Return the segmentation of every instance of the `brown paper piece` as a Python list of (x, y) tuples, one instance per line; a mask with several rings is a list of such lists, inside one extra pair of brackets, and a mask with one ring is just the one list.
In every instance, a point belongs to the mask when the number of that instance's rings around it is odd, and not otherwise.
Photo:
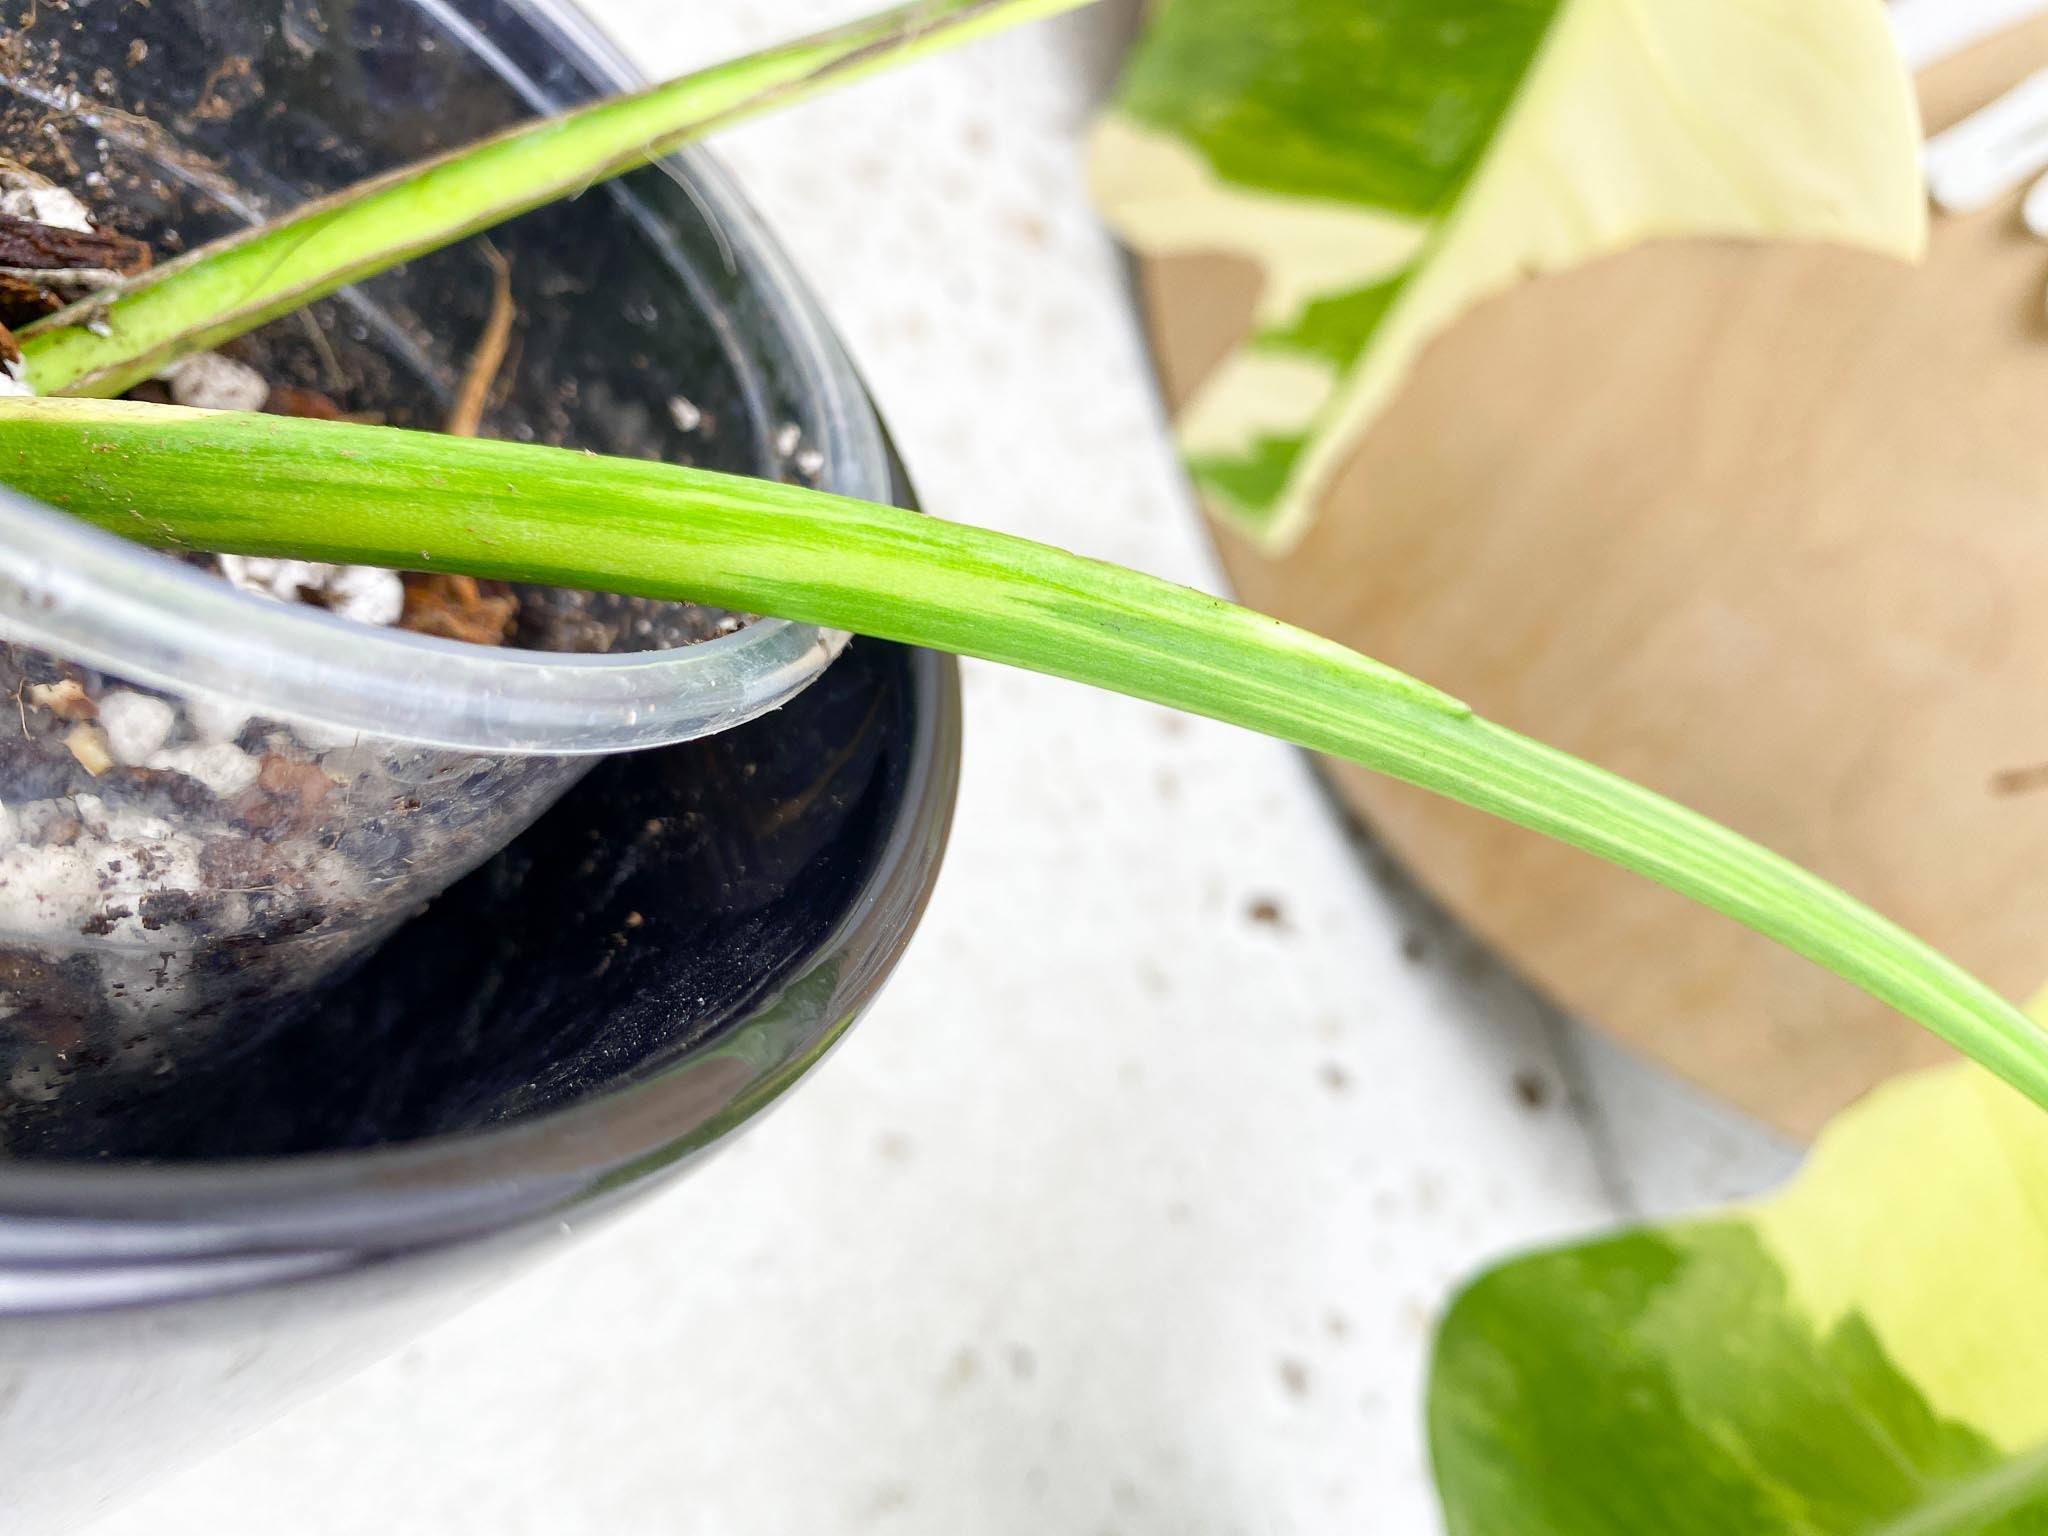
[[(1982, 216), (1938, 220), (1925, 269), (1832, 249), (1696, 243), (1655, 246), (1535, 283), (1482, 306), (1439, 341), (1349, 465), (1304, 544), (1276, 562), (1219, 528), (1220, 552), (1242, 599), (1428, 679), (1495, 719), (1650, 785), (1770, 845), (1871, 902), (2018, 999), (2048, 976), (2048, 354), (2048, 248), (2019, 228), (2016, 195)], [(1579, 853), (1348, 766), (1329, 767), (1342, 794), (1441, 899), (1557, 1003), (1707, 1090), (1802, 1137), (1883, 1078), (1944, 1057), (1940, 1043), (1853, 989), (1726, 921)], [(1258, 272), (1221, 257), (1148, 263), (1141, 284), (1163, 386), (1177, 404), (1248, 327)], [(1921, 81), (1929, 125), (1942, 127), (2048, 63), (2048, 21), (1944, 61)]]

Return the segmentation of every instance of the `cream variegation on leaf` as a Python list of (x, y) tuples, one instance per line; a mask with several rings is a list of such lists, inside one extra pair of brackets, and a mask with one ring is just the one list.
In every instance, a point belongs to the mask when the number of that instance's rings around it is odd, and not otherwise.
[(1453, 1303), (1439, 1331), (1429, 1397), (1430, 1445), (1450, 1536), (2045, 1536), (2048, 1520), (2048, 1114), (1966, 1062), (1890, 1083), (1828, 1127), (1801, 1174), (1781, 1195), (1704, 1218), (1631, 1231), (1513, 1260), (1476, 1279)]
[(1427, 341), (1477, 301), (1528, 274), (1555, 270), (1647, 239), (1684, 236), (1825, 239), (1912, 258), (1926, 238), (1916, 101), (1877, 0), (1171, 0), (1158, 14), (1091, 146), (1096, 198), (1121, 237), (1143, 254), (1223, 253), (1255, 261), (1263, 275), (1253, 334), (1203, 383), (1176, 425), (1183, 453), (1206, 503), (1272, 547), (1297, 539), (1336, 472), (1392, 398)]

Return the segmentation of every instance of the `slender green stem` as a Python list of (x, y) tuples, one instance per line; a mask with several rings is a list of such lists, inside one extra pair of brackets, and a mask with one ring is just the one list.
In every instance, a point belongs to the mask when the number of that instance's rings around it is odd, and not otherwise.
[(1477, 717), (1458, 701), (1344, 647), (1207, 595), (1032, 542), (793, 486), (567, 451), (282, 418), (193, 412), (119, 402), (0, 400), (0, 480), (138, 540), (212, 550), (434, 569), (716, 603), (1029, 668), (1236, 724), (1360, 763), (1592, 852), (1727, 915), (1839, 974), (1952, 1043), (2048, 1108), (2048, 1036), (1996, 994), (1923, 943), (1835, 888), (1733, 832), (1626, 781)]
[(1089, 0), (919, 0), (856, 22), (554, 118), (519, 125), (482, 142), (357, 185), (257, 229), (217, 241), (50, 317), (20, 335), (27, 381), (40, 394), (114, 396), (183, 355), (203, 351), (328, 293), (644, 164), (713, 129), (990, 31), (1075, 8)]

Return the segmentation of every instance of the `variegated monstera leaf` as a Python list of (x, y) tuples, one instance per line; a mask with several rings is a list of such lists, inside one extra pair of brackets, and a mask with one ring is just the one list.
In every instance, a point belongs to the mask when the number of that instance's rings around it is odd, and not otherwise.
[(1889, 1084), (1824, 1132), (1803, 1174), (1781, 1197), (1716, 1217), (1623, 1234), (1511, 1261), (1476, 1280), (1454, 1303), (1440, 1328), (1429, 1397), (1430, 1443), (1449, 1536), (2042, 1536), (2048, 1532), (2048, 1116), (1976, 1066), (1959, 1064)]
[(1916, 103), (1877, 0), (1167, 0), (1137, 52), (1092, 148), (1097, 200), (1125, 241), (1144, 254), (1224, 253), (1254, 260), (1264, 273), (1254, 332), (1204, 384), (1177, 423), (1185, 458), (1206, 503), (1276, 549), (1298, 537), (1318, 498), (1431, 338), (1473, 303), (1524, 275), (1556, 269), (1656, 236), (1740, 236), (1834, 240), (1911, 257), (1925, 240)]

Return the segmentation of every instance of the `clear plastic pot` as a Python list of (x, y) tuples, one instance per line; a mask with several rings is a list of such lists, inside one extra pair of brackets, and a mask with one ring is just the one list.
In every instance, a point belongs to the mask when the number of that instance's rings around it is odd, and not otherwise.
[[(73, 1073), (61, 1098), (0, 1112), (0, 1464), (11, 1472), (0, 1525), (11, 1536), (67, 1533), (165, 1470), (235, 1437), (708, 1155), (792, 1086), (840, 1039), (894, 967), (936, 880), (957, 785), (961, 702), (952, 659), (864, 641), (779, 709), (729, 731), (600, 763), (567, 799), (281, 1030), (210, 1019), (166, 1078)], [(362, 784), (486, 768), (507, 824), (604, 751), (681, 735), (751, 711), (818, 662), (809, 638), (763, 625), (685, 655), (640, 659), (507, 658), (337, 628), (319, 615), (261, 606), (46, 515), (3, 504), (0, 543), (28, 578), (0, 595), (11, 637), (214, 720), (251, 708), (297, 740), (322, 774), (363, 766)], [(914, 504), (888, 466), (873, 413), (752, 219), (715, 171), (692, 159), (687, 189), (650, 170), (621, 189), (627, 199), (503, 233), (518, 282), (547, 276), (549, 248), (586, 269), (640, 260), (648, 281), (577, 304), (576, 335), (524, 339), (516, 392), (547, 427), (546, 378), (601, 379), (604, 409), (569, 423), (600, 447), (645, 443), (632, 418), (674, 423), (661, 394), (679, 374), (720, 431), (669, 447), (730, 468), (778, 466), (793, 421), (832, 485)], [(225, 166), (267, 134), (278, 173), (345, 179), (404, 151), (628, 81), (563, 0), (155, 0), (151, 6), (40, 7), (107, 57), (137, 41), (172, 64), (150, 89), (174, 104), (221, 60), (257, 49), (268, 102), (310, 127), (297, 160), (271, 121), (190, 119)], [(375, 307), (324, 311), (328, 342), (345, 357), (357, 322), (400, 357), (419, 337), (400, 322), (410, 294), (458, 340), (473, 334), (489, 283), (454, 255), (374, 286)], [(308, 84), (292, 91), (266, 68), (280, 47), (299, 60)], [(616, 378), (562, 351), (578, 341), (626, 364)], [(645, 318), (673, 292), (697, 319)], [(0, 1025), (0, 1060), (20, 1039), (18, 1016)]]
[[(744, 721), (787, 700), (828, 665), (844, 638), (771, 620), (673, 651), (575, 655), (479, 647), (353, 624), (303, 605), (270, 602), (11, 497), (0, 496), (0, 674), (16, 717), (0, 740), (0, 1109), (59, 1096), (84, 1072), (162, 1079), (193, 1044), (268, 1029), (546, 810), (598, 754), (679, 742)], [(376, 0), (339, 10), (161, 0), (147, 13), (102, 6), (24, 37), (6, 68), (8, 148), (95, 201), (95, 214), (171, 250), (588, 91), (587, 76), (495, 49), (491, 29), (518, 10)], [(747, 209), (712, 165), (688, 158), (508, 226), (493, 238), (510, 263), (520, 321), (491, 428), (507, 436), (678, 458), (884, 498), (890, 474), (878, 424), (843, 356)], [(252, 343), (251, 356), (276, 383), (319, 383), (400, 424), (437, 425), (482, 327), (491, 287), (473, 250), (429, 257), (275, 326)], [(121, 115), (65, 84), (106, 77)]]

